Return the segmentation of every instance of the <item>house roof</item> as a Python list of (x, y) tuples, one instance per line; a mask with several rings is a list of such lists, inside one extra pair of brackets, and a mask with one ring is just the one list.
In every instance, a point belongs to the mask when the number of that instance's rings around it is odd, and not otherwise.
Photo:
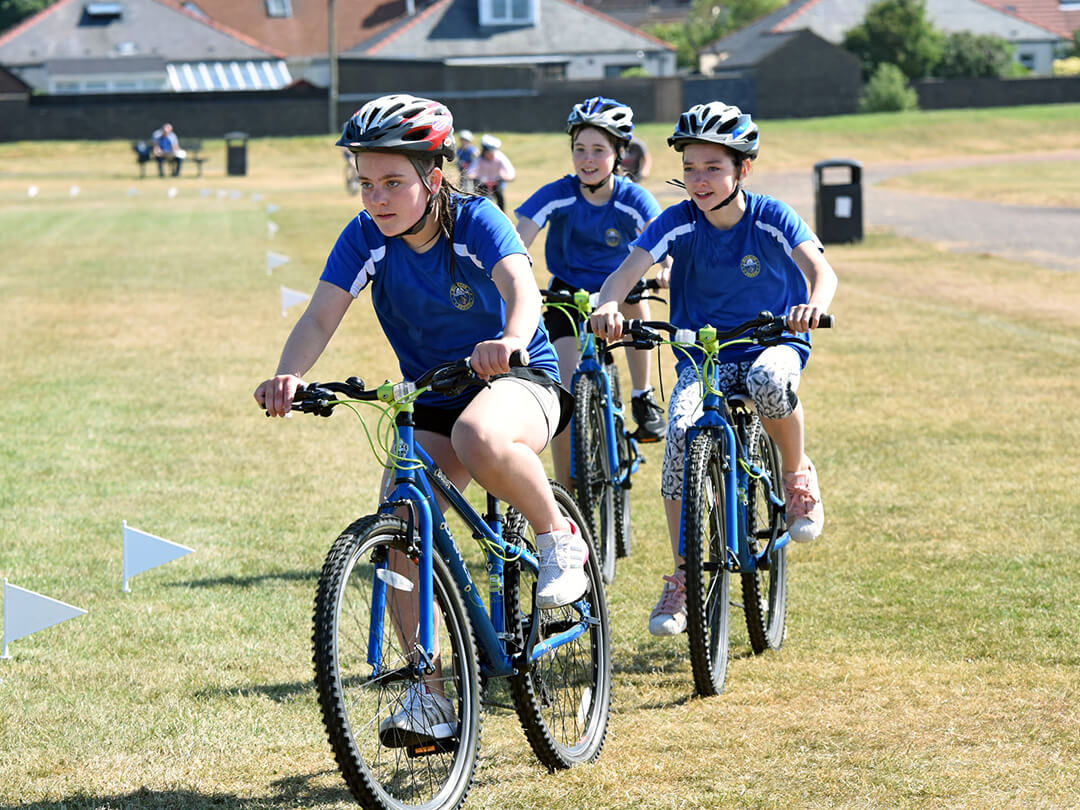
[(1055, 33), (1064, 38), (1071, 38), (1075, 30), (1080, 29), (1080, 3), (1073, 3), (1072, 10), (1063, 10), (1061, 0), (984, 0), (987, 4), (1009, 12), (1020, 18), (1031, 22)]
[[(1013, 42), (1022, 41), (1056, 41), (1062, 35), (1017, 12), (1006, 10), (1006, 6), (1020, 6), (1024, 0), (926, 0), (927, 16), (935, 26), (946, 32), (968, 30), (978, 34), (992, 34)], [(842, 43), (845, 33), (862, 22), (867, 12), (877, 0), (795, 0), (748, 27), (755, 29), (755, 35), (786, 32), (806, 28), (832, 43)]]
[(121, 14), (95, 17), (88, 13), (86, 0), (59, 0), (43, 11), (25, 20), (0, 36), (0, 62), (10, 65), (33, 65), (60, 59), (157, 57), (169, 60), (243, 60), (283, 56), (278, 52), (266, 47), (244, 34), (196, 15), (171, 0), (123, 0)]
[[(267, 12), (266, 0), (177, 0), (192, 11), (245, 34), (292, 57), (325, 56), (328, 52), (329, 0), (291, 0), (292, 13), (291, 17), (271, 17)], [(338, 53), (346, 51), (406, 16), (406, 0), (338, 0), (335, 4), (335, 37)]]
[(350, 51), (349, 55), (436, 59), (459, 57), (487, 57), (621, 52), (629, 50), (671, 51), (673, 46), (620, 21), (570, 0), (538, 0), (540, 26), (480, 26), (475, 0), (440, 0), (416, 16), (400, 22)]

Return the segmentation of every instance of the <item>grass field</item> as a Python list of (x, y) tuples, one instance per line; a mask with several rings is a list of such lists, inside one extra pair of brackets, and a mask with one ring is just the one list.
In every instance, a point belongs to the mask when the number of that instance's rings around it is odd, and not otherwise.
[[(354, 518), (371, 510), (379, 471), (353, 418), (264, 420), (250, 392), (272, 369), (298, 309), (280, 316), (279, 284), (310, 291), (333, 240), (359, 203), (342, 191), (340, 159), (324, 137), (251, 141), (248, 177), (224, 177), (224, 148), (203, 179), (138, 180), (127, 144), (0, 144), (0, 375), (0, 577), (88, 610), (87, 615), (15, 642), (0, 669), (0, 808), (106, 810), (352, 808), (325, 740), (312, 687), (310, 614), (318, 570), (331, 540)], [(552, 775), (538, 767), (512, 714), (496, 710), (485, 718), (480, 766), (467, 808), (1069, 808), (1080, 806), (1080, 498), (1072, 490), (1080, 461), (1079, 276), (937, 249), (874, 229), (862, 244), (829, 248), (840, 279), (836, 331), (820, 334), (800, 393), (809, 414), (808, 448), (821, 472), (828, 518), (824, 538), (790, 553), (788, 635), (782, 650), (755, 658), (739, 633), (723, 696), (695, 699), (684, 639), (652, 639), (644, 626), (670, 560), (657, 491), (662, 448), (653, 445), (633, 496), (634, 549), (608, 593), (614, 631), (615, 693), (608, 742), (597, 764)], [(839, 155), (896, 162), (972, 152), (1009, 155), (1014, 142), (1002, 121), (1028, 122), (1030, 149), (1080, 149), (1080, 106), (765, 123), (773, 170)], [(363, 296), (309, 378), (394, 377), (397, 370)], [(121, 593), (120, 521), (197, 549), (196, 553), (132, 579), (132, 593)], [(510, 203), (568, 168), (563, 136), (507, 135), (504, 145), (520, 170)], [(643, 128), (657, 154), (656, 189), (677, 167), (660, 146), (667, 127)], [(268, 276), (267, 249), (291, 257)], [(970, 193), (983, 195), (997, 181), (983, 174)], [(674, 382), (669, 357), (662, 355), (664, 390)]]

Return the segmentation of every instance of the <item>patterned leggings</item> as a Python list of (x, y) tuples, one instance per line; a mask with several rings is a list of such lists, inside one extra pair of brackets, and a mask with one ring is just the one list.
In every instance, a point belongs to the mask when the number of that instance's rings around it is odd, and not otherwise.
[[(789, 346), (774, 346), (766, 349), (752, 361), (722, 364), (717, 366), (718, 388), (727, 397), (738, 394), (750, 394), (759, 414), (770, 419), (780, 419), (791, 415), (798, 404), (797, 391), (801, 377), (801, 362), (798, 353)], [(682, 499), (686, 430), (702, 415), (702, 391), (698, 377), (693, 366), (683, 370), (669, 398), (666, 444), (662, 473), (661, 492), (663, 498), (673, 500)]]

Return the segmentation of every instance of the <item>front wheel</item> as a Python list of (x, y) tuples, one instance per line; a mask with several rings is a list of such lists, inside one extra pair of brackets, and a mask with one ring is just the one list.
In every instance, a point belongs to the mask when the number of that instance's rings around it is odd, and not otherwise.
[[(614, 363), (609, 363), (607, 367), (610, 383), (612, 401), (617, 410), (614, 421), (615, 425), (616, 444), (619, 476), (625, 471), (626, 483), (629, 484), (630, 470), (635, 460), (633, 448), (625, 426), (625, 411), (620, 414), (617, 409), (623, 409), (618, 368)], [(632, 543), (632, 533), (629, 486), (616, 485), (614, 492), (615, 548), (618, 559), (630, 556)]]
[[(577, 602), (561, 608), (537, 611), (536, 646), (566, 631), (584, 627), (584, 632), (573, 640), (555, 647), (519, 670), (510, 680), (511, 691), (523, 729), (537, 758), (552, 771), (595, 760), (601, 752), (607, 730), (611, 690), (610, 632), (604, 588), (596, 558), (591, 553), (585, 567), (589, 585), (584, 596)], [(507, 626), (520, 642), (529, 639), (532, 629), (535, 573), (516, 562), (508, 562), (505, 574)], [(535, 549), (535, 529), (512, 507), (506, 513), (506, 538), (511, 542)], [(584, 519), (572, 496), (560, 485), (551, 483), (556, 500), (561, 512), (584, 528)]]
[(573, 449), (572, 468), (578, 502), (587, 521), (587, 526), (594, 541), (603, 580), (607, 584), (614, 580), (616, 561), (615, 530), (615, 494), (608, 450), (605, 409), (601, 390), (594, 378), (584, 373), (574, 383), (575, 404), (571, 426), (571, 437)]
[[(416, 674), (422, 657), (417, 650), (418, 605), (417, 564), (408, 554), (407, 525), (395, 516), (375, 515), (358, 520), (341, 534), (330, 549), (319, 580), (313, 619), (314, 664), (318, 697), (327, 734), (343, 777), (356, 800), (368, 810), (396, 810), (420, 806), (453, 809), (463, 804), (472, 782), (480, 735), (479, 677), (476, 650), (465, 609), (444, 562), (436, 555), (433, 561), (435, 637), (431, 668), (422, 678)], [(437, 700), (444, 708), (432, 716), (423, 705)]]
[(721, 449), (709, 433), (699, 433), (692, 441), (688, 450), (683, 493), (682, 519), (685, 547), (687, 611), (687, 629), (694, 682), (698, 692), (705, 697), (720, 694), (724, 689), (729, 653), (729, 578), (725, 524), (725, 486)]

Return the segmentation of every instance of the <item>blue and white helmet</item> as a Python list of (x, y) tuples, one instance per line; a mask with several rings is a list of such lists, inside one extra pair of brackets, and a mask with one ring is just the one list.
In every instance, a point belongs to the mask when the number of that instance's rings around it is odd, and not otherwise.
[(575, 104), (567, 120), (566, 131), (572, 134), (578, 126), (591, 126), (608, 133), (625, 146), (630, 142), (634, 126), (632, 109), (616, 100), (600, 96), (596, 96)]
[(695, 105), (681, 115), (672, 134), (668, 139), (668, 144), (680, 153), (688, 143), (700, 142), (713, 143), (730, 148), (748, 158), (756, 158), (759, 147), (759, 130), (749, 114), (745, 114), (736, 106), (719, 101), (714, 101), (704, 104)]

